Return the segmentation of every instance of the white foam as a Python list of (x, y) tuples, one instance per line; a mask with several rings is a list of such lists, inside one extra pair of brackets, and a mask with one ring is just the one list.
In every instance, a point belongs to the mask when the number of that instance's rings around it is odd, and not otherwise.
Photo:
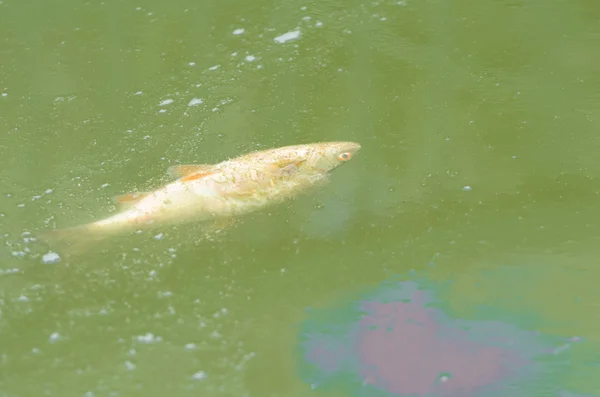
[(204, 380), (207, 376), (206, 372), (203, 371), (199, 371), (192, 375), (192, 379), (197, 380)]
[(61, 258), (59, 254), (52, 251), (48, 252), (42, 256), (42, 263), (45, 264), (54, 264), (60, 262)]
[(294, 31), (291, 31), (283, 34), (274, 38), (274, 41), (278, 43), (285, 43), (291, 40), (298, 39), (300, 36), (301, 32), (298, 30)]
[(152, 333), (148, 333), (144, 335), (140, 335), (136, 337), (137, 341), (141, 343), (146, 343), (148, 344), (160, 342), (162, 341), (162, 337), (158, 336), (154, 336)]
[(49, 340), (50, 343), (53, 343), (61, 339), (61, 337), (59, 333), (57, 332), (55, 332), (50, 335)]
[(203, 103), (203, 100), (200, 98), (193, 98), (188, 104), (188, 106), (195, 106)]

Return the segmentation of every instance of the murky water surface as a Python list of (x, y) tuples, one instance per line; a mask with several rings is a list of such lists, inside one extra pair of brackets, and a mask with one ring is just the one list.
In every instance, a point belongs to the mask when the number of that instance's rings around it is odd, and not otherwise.
[[(599, 236), (600, 5), (589, 1), (295, 1), (66, 1), (60, 2), (1, 0), (0, 17), (0, 396), (244, 396), (259, 397), (345, 395), (343, 389), (313, 390), (299, 363), (300, 332), (311, 322), (305, 308), (343, 307), (362, 291), (373, 297), (381, 284), (398, 276), (411, 283), (411, 269), (446, 288), (440, 296), (447, 314), (477, 329), (486, 316), (524, 333), (537, 332), (548, 338), (578, 338), (560, 378), (561, 391), (545, 390), (548, 396), (600, 395)], [(207, 241), (196, 224), (158, 231), (116, 238), (76, 259), (58, 258), (37, 238), (41, 232), (96, 220), (113, 212), (112, 196), (158, 187), (166, 180), (165, 170), (173, 163), (214, 163), (252, 150), (326, 140), (350, 140), (362, 143), (360, 155), (334, 173), (331, 184), (295, 200), (245, 218), (242, 224)], [(527, 352), (547, 346), (534, 337)], [(396, 383), (391, 391), (415, 390)]]

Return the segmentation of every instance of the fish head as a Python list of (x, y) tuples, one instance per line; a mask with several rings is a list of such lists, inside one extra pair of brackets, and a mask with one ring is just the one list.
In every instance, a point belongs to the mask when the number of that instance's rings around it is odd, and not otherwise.
[(332, 171), (341, 165), (351, 160), (354, 156), (361, 148), (360, 144), (353, 142), (326, 142), (322, 143), (314, 144), (307, 159), (306, 165), (316, 171), (321, 172), (328, 172)]

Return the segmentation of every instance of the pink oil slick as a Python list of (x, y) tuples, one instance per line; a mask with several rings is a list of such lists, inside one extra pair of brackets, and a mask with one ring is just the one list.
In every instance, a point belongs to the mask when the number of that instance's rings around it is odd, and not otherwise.
[(534, 330), (526, 330), (499, 320), (465, 320), (450, 317), (436, 300), (435, 294), (410, 281), (383, 285), (381, 290), (341, 307), (321, 310), (303, 324), (301, 336), (302, 364), (302, 376), (313, 389), (342, 391), (344, 395), (363, 397), (497, 397), (530, 397), (542, 389), (549, 393), (544, 395), (560, 397), (570, 394), (561, 386), (570, 358), (570, 347), (580, 339), (546, 336)]

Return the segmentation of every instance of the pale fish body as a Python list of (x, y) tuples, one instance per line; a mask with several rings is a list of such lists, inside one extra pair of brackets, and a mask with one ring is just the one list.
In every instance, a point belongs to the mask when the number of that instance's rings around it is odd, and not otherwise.
[(72, 231), (71, 237), (83, 238), (87, 236), (94, 240), (124, 231), (141, 229), (148, 225), (162, 225), (225, 219), (231, 219), (286, 200), (314, 186), (327, 182), (331, 171), (347, 161), (360, 149), (360, 145), (352, 142), (325, 142), (311, 144), (290, 146), (254, 152), (216, 164), (182, 165), (171, 167), (168, 172), (178, 179), (152, 192), (137, 193), (121, 196), (116, 199), (125, 209), (120, 213), (101, 220), (73, 228), (56, 231), (56, 237), (65, 236), (65, 232)]

